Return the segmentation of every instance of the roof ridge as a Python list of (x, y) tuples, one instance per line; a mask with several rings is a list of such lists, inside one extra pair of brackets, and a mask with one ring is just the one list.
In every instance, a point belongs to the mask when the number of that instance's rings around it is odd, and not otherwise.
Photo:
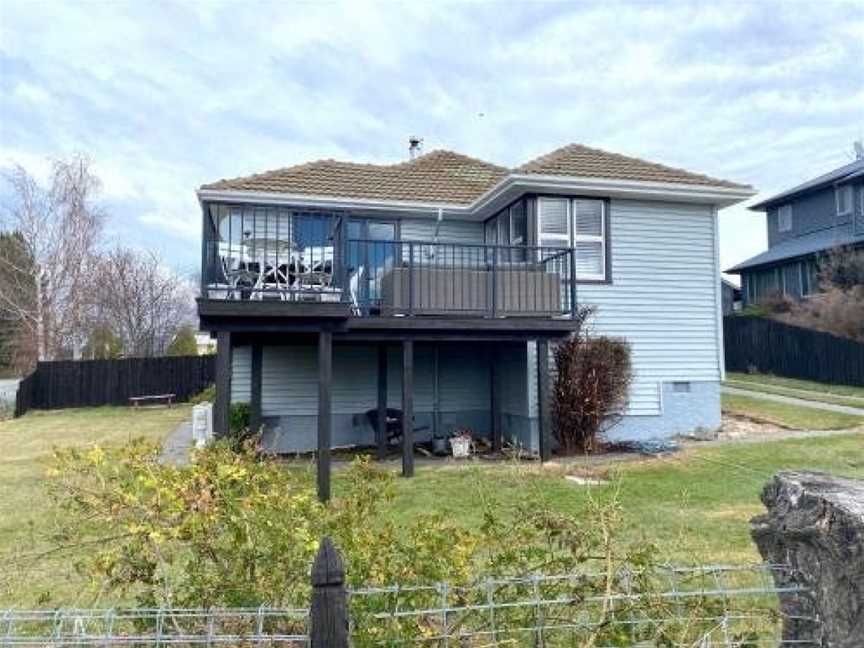
[(514, 172), (547, 163), (553, 163), (562, 158), (569, 152), (584, 152), (604, 155), (621, 161), (636, 162), (658, 170), (673, 172), (703, 179), (713, 183), (722, 182), (744, 188), (752, 188), (752, 186), (734, 182), (727, 179), (711, 177), (706, 174), (690, 171), (681, 167), (676, 167), (638, 157), (623, 154), (585, 145), (580, 143), (571, 142), (548, 153), (537, 157), (513, 169)]
[(392, 167), (402, 167), (411, 165), (415, 165), (419, 162), (426, 161), (435, 156), (439, 157), (443, 155), (451, 156), (462, 159), (469, 162), (478, 163), (505, 172), (510, 171), (509, 168), (475, 157), (466, 155), (462, 153), (448, 149), (434, 149), (424, 153), (419, 156), (410, 160), (406, 160), (388, 165)]

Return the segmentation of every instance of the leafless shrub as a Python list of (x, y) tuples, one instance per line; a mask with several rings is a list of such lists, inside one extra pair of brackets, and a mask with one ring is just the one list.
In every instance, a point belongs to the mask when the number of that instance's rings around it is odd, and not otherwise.
[(811, 296), (807, 299), (793, 304), (787, 313), (779, 315), (777, 318), (788, 323), (818, 330), (841, 336), (864, 341), (864, 250), (840, 248), (826, 255), (820, 260), (819, 269), (820, 292)]
[(76, 156), (66, 161), (54, 161), (48, 183), (44, 187), (20, 165), (5, 174), (8, 198), (0, 211), (0, 229), (17, 237), (21, 246), (0, 246), (0, 318), (14, 323), (32, 343), (24, 345), (41, 358), (53, 358), (66, 349), (79, 349), (86, 339), (91, 307), (91, 287), (105, 215), (95, 201), (101, 184), (92, 170), (90, 161), (85, 156)]
[(97, 202), (100, 183), (87, 156), (79, 156), (54, 162), (48, 182), (43, 185), (23, 167), (16, 166), (4, 176), (8, 186), (0, 212), (0, 336), (3, 340), (4, 356), (15, 354), (13, 362), (23, 369), (40, 359), (95, 357), (94, 341), (106, 330), (121, 339), (115, 346), (127, 355), (151, 356), (162, 352), (180, 325), (191, 321), (194, 292), (190, 282), (172, 271), (154, 254), (120, 247), (105, 252), (102, 226), (107, 216)]
[(154, 253), (119, 247), (101, 257), (99, 273), (103, 280), (97, 288), (97, 317), (100, 322), (110, 323), (112, 329), (122, 340), (125, 354), (131, 356), (150, 356), (162, 354), (178, 328), (192, 319), (194, 290), (191, 283), (172, 270)]
[(599, 449), (601, 431), (615, 423), (625, 405), (632, 376), (630, 349), (626, 341), (605, 336), (593, 337), (586, 334), (581, 324), (574, 334), (557, 346), (555, 353), (557, 373), (553, 390), (553, 429), (562, 454), (591, 453)]

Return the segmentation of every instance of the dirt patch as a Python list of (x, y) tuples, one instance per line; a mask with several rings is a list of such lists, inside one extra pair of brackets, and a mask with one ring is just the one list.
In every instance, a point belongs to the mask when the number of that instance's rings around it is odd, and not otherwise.
[(733, 440), (745, 438), (760, 437), (767, 437), (786, 434), (790, 430), (781, 426), (771, 423), (762, 422), (745, 416), (724, 414), (722, 418), (722, 426), (718, 435), (718, 440)]

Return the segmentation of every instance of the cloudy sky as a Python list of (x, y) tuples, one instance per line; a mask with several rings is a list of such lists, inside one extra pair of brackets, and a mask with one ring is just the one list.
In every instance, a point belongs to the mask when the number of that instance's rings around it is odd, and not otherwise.
[[(104, 183), (103, 201), (112, 214), (111, 235), (127, 243), (157, 248), (183, 271), (198, 264), (199, 213), (193, 190), (202, 183), (323, 157), (388, 163), (405, 159), (408, 134), (423, 135), (427, 148), (446, 148), (512, 166), (566, 143), (578, 142), (752, 184), (766, 196), (851, 160), (851, 141), (864, 137), (864, 1), (655, 3), (379, 2), (50, 2), (0, 0), (0, 165), (21, 164), (42, 174), (49, 159), (83, 151), (91, 156)], [(736, 206), (721, 213), (721, 252), (724, 268), (765, 248), (763, 217)]]

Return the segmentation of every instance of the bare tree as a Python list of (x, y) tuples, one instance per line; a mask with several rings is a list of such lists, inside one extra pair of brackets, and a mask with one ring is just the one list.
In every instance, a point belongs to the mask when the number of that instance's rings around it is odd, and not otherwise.
[(58, 160), (53, 163), (47, 186), (43, 186), (23, 167), (17, 166), (4, 175), (9, 188), (8, 199), (0, 208), (0, 230), (16, 234), (20, 239), (24, 254), (12, 246), (0, 246), (0, 318), (16, 324), (30, 341), (40, 359), (51, 359), (65, 349), (80, 350), (86, 338), (93, 306), (92, 287), (105, 214), (96, 203), (100, 182), (92, 170), (89, 159), (80, 155), (67, 160)]
[(194, 315), (194, 288), (191, 283), (167, 267), (157, 254), (119, 247), (104, 255), (101, 260), (99, 274), (103, 279), (96, 291), (97, 319), (108, 326), (121, 337), (126, 356), (150, 356), (162, 354), (174, 335), (180, 327), (191, 322)]

